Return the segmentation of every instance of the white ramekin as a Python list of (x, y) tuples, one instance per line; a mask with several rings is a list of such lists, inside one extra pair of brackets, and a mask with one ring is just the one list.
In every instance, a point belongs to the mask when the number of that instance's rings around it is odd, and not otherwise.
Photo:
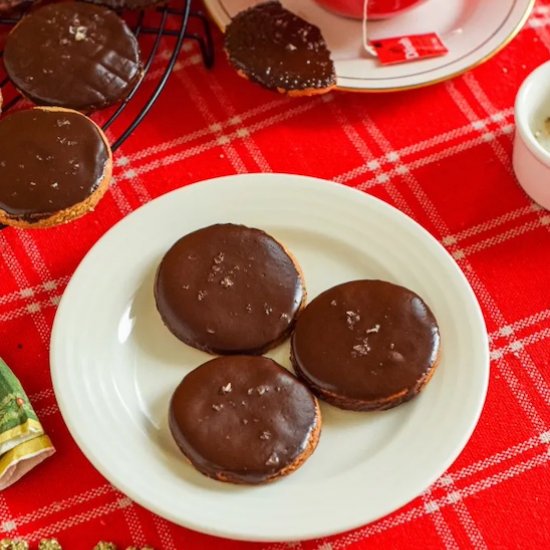
[(550, 209), (550, 152), (535, 138), (535, 132), (541, 128), (544, 122), (550, 115), (550, 60), (532, 72), (525, 80), (521, 86), (517, 95), (515, 105), (515, 114), (516, 130), (513, 155), (513, 165), (518, 181), (529, 196), (536, 202), (545, 208)]

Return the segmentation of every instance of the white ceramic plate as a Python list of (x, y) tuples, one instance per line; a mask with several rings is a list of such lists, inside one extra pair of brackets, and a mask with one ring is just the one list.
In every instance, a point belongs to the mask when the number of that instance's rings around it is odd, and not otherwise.
[[(51, 344), (51, 366), (55, 393), (65, 422), (82, 451), (106, 478), (135, 501), (163, 517), (196, 530), (233, 538), (256, 540), (291, 540), (322, 536), (359, 526), (389, 513), (416, 497), (450, 466), (470, 437), (482, 408), (488, 384), (488, 343), (482, 315), (470, 286), (452, 258), (423, 228), (394, 208), (366, 194), (329, 182), (298, 175), (236, 175), (188, 186), (152, 201), (117, 224), (96, 244), (79, 266), (64, 294), (55, 319)], [(305, 465), (290, 476), (267, 486), (241, 487), (210, 480), (197, 473), (183, 459), (168, 431), (167, 409), (170, 396), (184, 375), (210, 357), (177, 341), (163, 325), (155, 308), (152, 289), (154, 273), (163, 254), (179, 237), (191, 231), (218, 222), (234, 222), (262, 228), (281, 240), (301, 262), (310, 298), (336, 283), (358, 278), (383, 278), (411, 288), (427, 300), (440, 324), (443, 348), (442, 362), (426, 390), (408, 404), (382, 413), (352, 413), (322, 405), (324, 425), (319, 447)], [(288, 342), (269, 354), (288, 367)]]
[[(397, 36), (438, 32), (450, 52), (445, 56), (409, 63), (382, 67), (374, 60), (365, 56), (362, 51), (362, 30), (360, 21), (340, 17), (322, 8), (312, 0), (282, 0), (282, 5), (320, 28), (331, 52), (335, 64), (338, 88), (354, 91), (392, 91), (418, 87), (442, 81), (462, 73), (487, 60), (509, 42), (520, 30), (534, 6), (535, 0), (430, 0), (406, 13), (383, 21), (369, 22), (368, 35), (371, 40)], [(265, 0), (203, 0), (215, 23), (223, 30), (234, 15), (248, 7)]]

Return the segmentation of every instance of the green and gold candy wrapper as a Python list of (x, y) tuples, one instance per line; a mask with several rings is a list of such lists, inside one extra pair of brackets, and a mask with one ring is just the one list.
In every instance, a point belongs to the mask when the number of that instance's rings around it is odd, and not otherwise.
[(17, 481), (24, 475), (42, 461), (53, 454), (55, 450), (49, 438), (45, 433), (19, 381), (0, 357), (0, 490), (4, 489)]

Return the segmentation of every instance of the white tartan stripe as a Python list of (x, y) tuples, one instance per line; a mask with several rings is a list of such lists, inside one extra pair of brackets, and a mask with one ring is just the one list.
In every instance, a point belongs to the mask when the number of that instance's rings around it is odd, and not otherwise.
[[(488, 132), (485, 127), (480, 125), (478, 130), (485, 142), (489, 144), (495, 156), (512, 176), (513, 174), (508, 155), (500, 143), (495, 139), (496, 135), (494, 132)], [(453, 81), (448, 81), (446, 84), (446, 89), (457, 105), (463, 113), (470, 121), (475, 128), (479, 119), (463, 95), (459, 91)], [(505, 135), (505, 130), (503, 126), (499, 124), (501, 130), (500, 135)], [(467, 76), (463, 76), (462, 81), (467, 81)], [(490, 113), (489, 116), (496, 114)]]
[(429, 506), (434, 503), (431, 500), (431, 491), (428, 491), (422, 495), (422, 500), (427, 510), (430, 510), (430, 518), (434, 525), (434, 527), (446, 550), (461, 550), (453, 534), (441, 512), (437, 506)]
[(251, 136), (248, 130), (244, 125), (240, 115), (238, 115), (237, 111), (230, 101), (224, 90), (224, 86), (218, 81), (216, 75), (212, 75), (208, 82), (218, 102), (223, 109), (225, 115), (235, 122), (239, 127), (237, 131), (238, 136), (243, 140), (246, 148), (259, 169), (263, 172), (270, 172), (272, 171), (267, 160)]
[[(30, 286), (27, 278), (11, 246), (6, 238), (0, 232), (0, 243), (2, 251), (2, 258), (5, 264), (12, 274), (20, 288), (27, 288)], [(47, 348), (49, 343), (49, 334), (50, 330), (43, 314), (39, 311), (32, 311), (32, 320), (36, 327), (43, 345)]]
[(534, 213), (543, 212), (543, 208), (532, 202), (529, 206), (524, 206), (508, 212), (490, 220), (485, 221), (479, 224), (445, 237), (442, 239), (442, 243), (447, 246), (457, 243), (459, 241), (467, 239), (492, 230), (502, 225), (509, 223), (525, 216), (530, 216)]
[(44, 407), (38, 408), (35, 407), (35, 411), (39, 419), (40, 418), (44, 418), (51, 415), (59, 413), (59, 409), (57, 405), (58, 404), (52, 404), (52, 405)]
[(493, 468), (505, 462), (521, 455), (546, 443), (549, 435), (550, 431), (546, 431), (541, 434), (533, 436), (527, 440), (489, 457), (485, 458), (452, 473), (448, 472), (435, 483), (433, 487), (444, 487), (452, 483), (479, 473), (486, 469)]
[(156, 156), (171, 149), (180, 147), (186, 145), (191, 142), (216, 133), (230, 127), (233, 127), (244, 123), (245, 121), (254, 117), (264, 115), (270, 111), (282, 107), (287, 101), (283, 99), (278, 99), (263, 103), (259, 106), (250, 109), (240, 114), (238, 118), (232, 117), (225, 120), (182, 135), (176, 138), (166, 142), (148, 147), (124, 157), (119, 156), (115, 163), (116, 166), (122, 166), (127, 164), (132, 161), (136, 161), (141, 160), (149, 156)]
[(12, 518), (13, 517), (11, 513), (6, 499), (3, 494), (0, 494), (0, 520), (2, 526), (10, 527), (10, 532), (14, 531), (17, 532), (17, 528)]
[(504, 336), (508, 336), (516, 331), (521, 331), (533, 325), (537, 325), (545, 321), (550, 321), (550, 309), (546, 309), (516, 321), (513, 323), (501, 327), (497, 330), (492, 332), (489, 337), (492, 342), (495, 340)]
[(52, 279), (51, 275), (33, 238), (30, 232), (23, 230), (17, 230), (16, 235), (22, 244), (26, 254), (31, 261), (32, 267), (41, 278), (42, 280), (47, 281)]
[(159, 517), (155, 515), (153, 518), (153, 523), (158, 534), (162, 545), (162, 550), (178, 550), (175, 543), (170, 530), (171, 524)]
[(32, 315), (34, 319), (36, 315), (40, 313), (41, 329), (45, 331), (46, 341), (49, 339), (49, 329), (43, 320), (42, 310), (51, 307), (55, 307), (58, 305), (61, 298), (61, 294), (51, 297), (46, 300), (38, 301), (40, 302), (33, 301), (29, 304), (0, 314), (0, 322), (7, 322), (28, 315)]
[(52, 523), (45, 527), (40, 528), (25, 534), (25, 538), (30, 542), (35, 542), (41, 539), (59, 535), (70, 528), (81, 525), (85, 523), (111, 514), (132, 505), (132, 502), (126, 497), (119, 497), (111, 502), (96, 508), (92, 508), (85, 512), (73, 515), (65, 519)]
[[(388, 181), (396, 176), (400, 176), (409, 172), (445, 159), (487, 143), (487, 139), (483, 136), (478, 136), (450, 146), (448, 148), (439, 150), (434, 154), (419, 158), (402, 164), (398, 167), (387, 170), (384, 173)], [(379, 178), (370, 178), (358, 185), (356, 189), (366, 190), (380, 184)], [(491, 140), (496, 139), (503, 135), (513, 133), (513, 128), (511, 125), (504, 129), (495, 131), (491, 136)], [(335, 180), (346, 184), (351, 178), (336, 177)], [(360, 167), (354, 172), (367, 172), (366, 167)]]
[[(333, 103), (330, 107), (340, 125), (344, 131), (348, 139), (352, 144), (364, 160), (364, 165), (376, 174), (377, 181), (385, 175), (381, 169), (381, 165), (369, 149), (367, 145), (339, 107)], [(387, 183), (386, 188), (395, 204), (404, 212), (409, 215), (413, 214), (405, 200), (392, 183)], [(367, 116), (363, 123), (364, 126), (369, 125), (369, 119)]]
[(47, 399), (52, 398), (54, 397), (54, 393), (52, 388), (47, 388), (45, 389), (40, 391), (32, 394), (29, 396), (30, 401), (34, 404), (39, 401), (43, 399)]
[(64, 288), (70, 279), (70, 276), (65, 276), (54, 280), (48, 280), (32, 287), (25, 287), (20, 290), (11, 292), (0, 297), (0, 306), (23, 299), (29, 299), (43, 292), (50, 293), (57, 291), (60, 287)]
[[(27, 514), (11, 518), (17, 527), (24, 526), (31, 523), (36, 522), (55, 514), (72, 509), (72, 508), (91, 501), (97, 498), (111, 493), (116, 494), (116, 490), (109, 484), (105, 484), (100, 486), (63, 500), (53, 502), (45, 506), (38, 508)], [(0, 526), (0, 532), (8, 532), (1, 524)]]
[[(246, 172), (245, 164), (238, 154), (231, 141), (220, 129), (215, 132), (215, 138), (209, 142), (213, 147), (221, 145), (224, 152), (231, 163), (232, 166), (237, 173), (242, 173)], [(195, 101), (196, 108), (200, 113), (203, 119), (210, 127), (215, 125), (217, 119), (210, 111), (205, 101)], [(195, 84), (192, 79), (185, 79), (184, 87), (191, 98), (200, 98), (200, 93), (199, 89)], [(171, 162), (164, 156), (161, 160), (153, 162), (160, 162), (164, 167)], [(145, 167), (148, 173), (150, 164), (138, 167), (136, 170), (140, 174)], [(234, 137), (238, 137), (236, 129), (233, 133)], [(184, 154), (183, 150), (180, 154)], [(182, 160), (180, 157), (178, 160)]]
[(545, 221), (546, 217), (541, 219), (529, 221), (520, 226), (503, 232), (498, 235), (484, 239), (472, 245), (459, 249), (460, 254), (460, 258), (478, 253), (481, 251), (498, 245), (526, 234), (545, 226), (546, 225)]
[(135, 505), (132, 502), (130, 505), (122, 508), (124, 518), (128, 526), (132, 544), (139, 547), (145, 546), (147, 543), (140, 518), (138, 516)]

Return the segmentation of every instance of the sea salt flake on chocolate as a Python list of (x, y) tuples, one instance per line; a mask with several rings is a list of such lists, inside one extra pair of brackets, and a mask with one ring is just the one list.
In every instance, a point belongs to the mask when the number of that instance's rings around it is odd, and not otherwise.
[(204, 290), (199, 290), (197, 297), (198, 301), (203, 301), (207, 294), (208, 293)]
[(371, 328), (365, 331), (367, 335), (368, 334), (373, 333), (378, 333), (380, 329), (380, 324), (376, 324)]
[(259, 437), (262, 440), (269, 440), (271, 437), (271, 432), (270, 432), (266, 430), (261, 433)]
[(212, 404), (212, 409), (217, 412), (221, 411), (222, 408), (223, 410), (224, 405), (222, 404)]
[(261, 385), (256, 388), (257, 393), (260, 395), (260, 396), (264, 394), (269, 391), (269, 387), (265, 385)]
[(357, 312), (350, 310), (346, 312), (346, 322), (348, 326), (348, 328), (353, 329), (356, 323), (360, 321), (361, 317), (360, 316)]
[(224, 395), (230, 393), (232, 390), (232, 386), (231, 382), (229, 382), (223, 386), (221, 386), (220, 391), (221, 394)]
[(368, 338), (366, 338), (359, 344), (355, 345), (352, 349), (353, 349), (352, 356), (355, 357), (366, 356), (371, 350), (371, 348), (368, 343)]
[(214, 260), (213, 260), (215, 264), (219, 264), (223, 262), (224, 260), (224, 254), (225, 253), (221, 252), (216, 256), (214, 258)]
[(233, 280), (228, 276), (226, 276), (220, 281), (220, 285), (225, 288), (229, 288), (233, 286), (234, 284)]
[(81, 41), (86, 39), (87, 37), (87, 28), (83, 26), (78, 26), (80, 27), (77, 27), (74, 33), (75, 41)]
[(206, 331), (209, 334), (215, 334), (215, 330), (211, 328), (207, 328)]

